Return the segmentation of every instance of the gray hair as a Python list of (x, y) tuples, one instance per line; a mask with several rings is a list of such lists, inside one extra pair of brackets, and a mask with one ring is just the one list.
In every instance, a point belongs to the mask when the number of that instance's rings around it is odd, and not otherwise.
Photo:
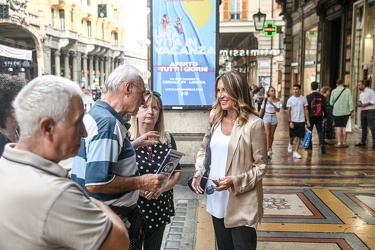
[(123, 83), (128, 82), (133, 82), (133, 83), (141, 79), (141, 73), (138, 69), (131, 65), (120, 65), (111, 73), (105, 82), (103, 87), (104, 87), (103, 91), (104, 93), (109, 92), (116, 92)]
[(71, 107), (70, 103), (73, 96), (78, 96), (82, 97), (82, 92), (76, 83), (61, 77), (50, 75), (44, 75), (36, 78), (26, 85), (17, 96), (13, 103), (16, 119), (20, 127), (21, 136), (26, 137), (30, 137), (36, 133), (39, 121), (44, 117), (50, 117), (57, 123), (63, 123), (69, 114)]

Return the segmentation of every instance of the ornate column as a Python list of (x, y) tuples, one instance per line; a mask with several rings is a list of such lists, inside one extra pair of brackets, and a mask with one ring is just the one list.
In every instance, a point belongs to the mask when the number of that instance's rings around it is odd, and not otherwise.
[(90, 88), (94, 81), (94, 77), (93, 73), (94, 71), (93, 60), (93, 56), (91, 55), (88, 56), (89, 62), (89, 72), (90, 70), (88, 85), (89, 83)]
[(95, 73), (93, 79), (94, 77), (94, 81), (92, 82), (95, 82), (95, 78), (96, 78), (100, 77), (98, 76), (99, 68), (99, 58), (98, 56), (94, 56), (95, 66)]
[(110, 61), (111, 67), (110, 71), (112, 72), (115, 68), (115, 61), (111, 56)]
[(99, 58), (100, 62), (100, 77), (99, 84), (101, 87), (104, 83), (104, 58), (102, 57)]
[(61, 71), (60, 58), (61, 54), (59, 50), (56, 50), (54, 53), (55, 59), (54, 57), (55, 63), (55, 75), (57, 76), (61, 76)]
[[(105, 65), (105, 70), (104, 81), (107, 79), (110, 73), (109, 57), (105, 57), (104, 60), (105, 60), (105, 64), (104, 67)], [(104, 85), (104, 82), (103, 83)]]
[(67, 52), (64, 56), (64, 77), (68, 79), (71, 79), (70, 76), (69, 59), (69, 52)]
[(44, 72), (42, 73), (46, 74), (50, 74), (52, 73), (51, 66), (52, 63), (51, 58), (51, 48), (45, 46), (43, 47), (44, 53)]
[(87, 89), (88, 82), (87, 65), (87, 58), (88, 58), (86, 54), (83, 54), (82, 57), (82, 62), (83, 72), (83, 76), (82, 81), (84, 85), (83, 85), (86, 89), (87, 91), (88, 87)]
[(71, 55), (73, 59), (72, 62), (73, 62), (72, 67), (72, 71), (71, 76), (72, 74), (72, 80), (77, 83), (79, 83), (78, 76), (78, 66), (77, 59), (78, 61), (77, 57), (77, 55), (78, 57), (77, 52), (70, 52)]

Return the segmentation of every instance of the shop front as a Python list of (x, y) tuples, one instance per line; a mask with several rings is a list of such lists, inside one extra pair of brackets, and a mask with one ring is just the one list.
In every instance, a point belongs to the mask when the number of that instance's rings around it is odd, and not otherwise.
[[(373, 76), (375, 63), (374, 58), (375, 48), (374, 44), (375, 34), (375, 0), (369, 0), (365, 1), (358, 1), (354, 4), (353, 11), (352, 41), (351, 79), (351, 88), (354, 100), (355, 103), (359, 98), (359, 92), (357, 86), (358, 81), (364, 79), (370, 81), (370, 88), (374, 89), (375, 85), (374, 84)], [(356, 120), (356, 124), (361, 123), (359, 118), (360, 112), (357, 112)]]

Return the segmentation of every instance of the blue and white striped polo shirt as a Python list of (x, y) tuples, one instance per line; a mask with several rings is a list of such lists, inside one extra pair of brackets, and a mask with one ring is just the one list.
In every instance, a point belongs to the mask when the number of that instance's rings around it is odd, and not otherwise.
[(85, 116), (83, 120), (88, 134), (87, 138), (82, 138), (81, 145), (77, 156), (74, 158), (73, 163), (71, 178), (87, 191), (89, 195), (109, 205), (120, 206), (129, 206), (136, 204), (139, 194), (138, 190), (127, 192), (112, 193), (110, 194), (88, 192), (85, 186), (96, 185), (105, 185), (111, 182), (117, 176), (131, 177), (139, 175), (136, 163), (135, 151), (127, 135), (129, 125), (125, 121), (111, 106), (102, 100), (98, 100), (95, 104)]

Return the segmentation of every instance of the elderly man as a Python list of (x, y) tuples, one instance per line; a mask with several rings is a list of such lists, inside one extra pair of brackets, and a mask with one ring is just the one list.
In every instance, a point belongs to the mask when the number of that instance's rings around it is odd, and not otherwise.
[(148, 174), (139, 176), (134, 148), (156, 144), (159, 136), (156, 131), (151, 131), (131, 143), (128, 137), (128, 126), (123, 117), (129, 114), (133, 115), (137, 114), (139, 106), (144, 103), (143, 95), (145, 91), (144, 83), (140, 75), (140, 71), (129, 65), (121, 65), (110, 74), (104, 85), (104, 95), (102, 100), (98, 100), (85, 116), (84, 121), (88, 134), (86, 138), (82, 140), (78, 156), (73, 160), (72, 178), (88, 191), (89, 195), (106, 203), (122, 218), (129, 229), (130, 239), (141, 237), (144, 220), (137, 205), (140, 190), (155, 192), (162, 186), (164, 175), (160, 174)]
[(127, 249), (129, 242), (128, 234), (122, 220), (104, 204), (88, 196), (78, 185), (69, 179), (67, 170), (58, 165), (60, 161), (76, 155), (80, 146), (80, 137), (85, 137), (87, 133), (82, 121), (84, 113), (81, 91), (76, 84), (66, 79), (54, 76), (43, 76), (35, 79), (25, 86), (17, 96), (14, 102), (15, 115), (21, 131), (19, 142), (15, 144), (7, 144), (0, 162), (0, 249)]
[(361, 142), (354, 146), (366, 146), (366, 142), (368, 133), (368, 127), (371, 131), (371, 133), (373, 140), (373, 144), (372, 148), (375, 148), (375, 91), (369, 88), (369, 80), (362, 80), (358, 82), (358, 88), (361, 92), (359, 99), (359, 102), (355, 105), (361, 109), (361, 119), (362, 135)]

